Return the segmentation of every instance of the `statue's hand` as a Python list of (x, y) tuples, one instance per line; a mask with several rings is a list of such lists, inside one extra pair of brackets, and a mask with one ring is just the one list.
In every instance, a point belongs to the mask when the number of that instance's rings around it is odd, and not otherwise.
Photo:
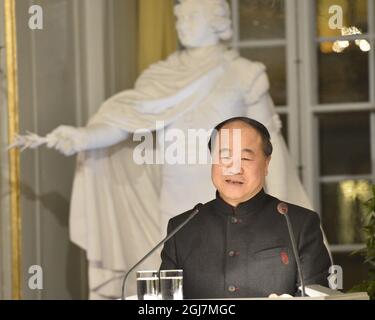
[(115, 144), (128, 138), (128, 133), (121, 129), (103, 124), (93, 124), (88, 126), (79, 128), (65, 125), (59, 126), (45, 137), (41, 137), (36, 134), (28, 132), (27, 135), (17, 135), (14, 140), (14, 142), (7, 148), (21, 148), (22, 151), (28, 148), (36, 148), (43, 144), (46, 144), (48, 148), (53, 148), (67, 156), (69, 156), (81, 151), (107, 147)]
[(21, 152), (28, 148), (33, 149), (34, 149), (45, 143), (46, 143), (46, 139), (37, 135), (37, 134), (29, 132), (27, 132), (27, 135), (16, 135), (13, 140), (13, 143), (8, 146), (6, 150), (9, 150), (13, 148), (20, 148)]
[(75, 127), (62, 125), (58, 127), (46, 136), (47, 144), (47, 148), (54, 148), (66, 156), (70, 156), (80, 151), (82, 151), (87, 144), (87, 135), (84, 129)]

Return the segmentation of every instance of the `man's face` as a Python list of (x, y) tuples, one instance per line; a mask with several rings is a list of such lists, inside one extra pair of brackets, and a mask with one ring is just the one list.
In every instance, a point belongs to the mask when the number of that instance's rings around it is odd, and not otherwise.
[(259, 192), (263, 188), (268, 171), (270, 156), (267, 159), (263, 151), (262, 139), (259, 133), (254, 129), (242, 121), (236, 121), (228, 124), (221, 128), (216, 139), (213, 150), (212, 180), (222, 199), (233, 206), (237, 206), (239, 203), (247, 201)]

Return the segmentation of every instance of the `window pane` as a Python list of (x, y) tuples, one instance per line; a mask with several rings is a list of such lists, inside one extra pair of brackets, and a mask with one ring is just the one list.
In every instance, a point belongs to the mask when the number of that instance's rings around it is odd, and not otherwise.
[(343, 291), (345, 292), (353, 287), (353, 286), (363, 282), (368, 278), (369, 265), (364, 263), (365, 258), (358, 254), (352, 256), (351, 252), (337, 252), (333, 254), (334, 264), (342, 267), (343, 271)]
[(362, 180), (355, 181), (353, 180), (346, 180), (339, 183), (321, 184), (322, 213), (322, 224), (328, 240), (329, 244), (348, 244), (363, 243), (365, 240), (365, 235), (362, 229), (368, 218), (363, 203), (371, 197), (371, 185), (368, 181)]
[[(333, 28), (332, 27), (340, 25), (340, 18), (342, 22), (342, 27), (350, 27), (354, 26), (364, 33), (368, 32), (367, 15), (367, 0), (317, 0), (316, 12), (317, 14), (317, 35), (320, 37), (332, 37), (341, 36), (341, 29)], [(339, 10), (335, 9), (337, 6), (342, 9), (342, 20), (341, 18)], [(329, 12), (330, 8), (334, 9), (332, 13)]]
[(356, 174), (371, 174), (370, 132), (370, 125), (369, 114), (366, 112), (357, 113), (328, 114), (319, 116), (319, 125), (320, 165), (320, 174), (324, 176), (329, 175)]
[[(318, 102), (321, 104), (359, 102), (365, 102), (369, 101), (369, 61), (368, 52), (364, 52), (352, 42), (350, 46), (341, 53), (332, 52), (328, 53), (324, 53), (318, 49)], [(331, 46), (334, 43), (330, 42)]]
[(240, 40), (285, 38), (285, 21), (284, 0), (239, 0), (239, 24)]
[(274, 102), (276, 106), (283, 106), (287, 105), (287, 95), (286, 62), (285, 51), (285, 47), (275, 47), (271, 48), (244, 48), (240, 50), (241, 56), (242, 56), (253, 61), (258, 61), (264, 63), (267, 68), (267, 72), (270, 82), (270, 92)]
[(288, 116), (285, 114), (279, 114), (282, 125), (281, 132), (287, 145), (289, 145), (288, 136)]

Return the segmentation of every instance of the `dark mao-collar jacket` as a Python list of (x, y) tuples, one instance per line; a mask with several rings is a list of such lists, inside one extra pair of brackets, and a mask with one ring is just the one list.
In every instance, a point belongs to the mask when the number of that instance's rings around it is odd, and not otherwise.
[[(262, 190), (247, 202), (242, 203), (235, 208), (228, 204), (217, 194), (215, 199), (205, 204), (197, 215), (172, 238), (165, 244), (161, 255), (162, 259), (160, 270), (183, 269), (183, 287), (185, 299), (225, 298), (266, 297), (271, 293), (297, 295), (299, 279), (285, 218), (276, 210), (280, 200), (267, 194)], [(324, 286), (328, 285), (328, 272), (330, 265), (329, 255), (323, 241), (319, 217), (317, 213), (295, 205), (288, 204), (288, 212), (294, 232), (301, 261), (305, 284), (320, 284)], [(192, 211), (188, 211), (171, 219), (168, 225), (168, 233), (188, 218)]]

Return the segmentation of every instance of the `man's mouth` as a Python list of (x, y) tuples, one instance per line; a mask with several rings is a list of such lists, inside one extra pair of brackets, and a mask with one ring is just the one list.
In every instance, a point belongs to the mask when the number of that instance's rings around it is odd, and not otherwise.
[(244, 182), (232, 179), (225, 179), (225, 182), (232, 185), (242, 185)]

